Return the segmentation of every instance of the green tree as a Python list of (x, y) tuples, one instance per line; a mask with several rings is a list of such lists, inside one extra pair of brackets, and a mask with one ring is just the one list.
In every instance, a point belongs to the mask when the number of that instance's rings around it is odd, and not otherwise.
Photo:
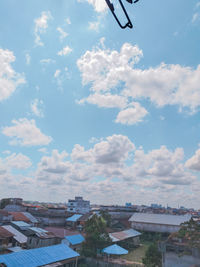
[(145, 256), (142, 260), (144, 265), (146, 266), (144, 267), (161, 267), (162, 265), (162, 256), (160, 252), (159, 253), (158, 248), (156, 244), (153, 244), (149, 246), (145, 254)]
[(100, 214), (106, 222), (107, 227), (110, 227), (111, 223), (111, 216), (108, 211), (101, 210), (100, 213)]
[(82, 251), (83, 255), (90, 257), (96, 257), (97, 253), (105, 247), (111, 244), (111, 240), (108, 233), (106, 229), (106, 222), (103, 217), (95, 215), (92, 218), (87, 221), (84, 229), (86, 234), (86, 241), (84, 242)]

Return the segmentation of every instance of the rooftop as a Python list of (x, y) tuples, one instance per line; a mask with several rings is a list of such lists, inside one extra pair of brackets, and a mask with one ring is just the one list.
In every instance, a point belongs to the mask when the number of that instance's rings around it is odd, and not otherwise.
[(180, 226), (180, 224), (188, 221), (191, 219), (191, 215), (187, 214), (188, 215), (176, 215), (160, 214), (142, 213), (134, 213), (129, 220), (131, 222), (138, 222), (156, 224), (171, 225)]
[(68, 240), (70, 244), (75, 245), (81, 244), (81, 243), (85, 241), (85, 238), (80, 234), (77, 235), (65, 236), (65, 240), (66, 238)]
[(14, 235), (14, 239), (20, 243), (22, 244), (27, 242), (27, 237), (20, 232), (10, 225), (4, 225), (6, 226), (1, 226), (12, 234)]
[(136, 237), (140, 235), (141, 235), (141, 233), (133, 229), (130, 229), (126, 230), (118, 232), (110, 233), (109, 235), (113, 242), (116, 242), (124, 240), (129, 238)]
[(71, 222), (75, 222), (81, 217), (83, 216), (79, 214), (74, 214), (74, 215), (66, 219), (66, 221)]
[(4, 263), (8, 267), (36, 267), (41, 266), (60, 261), (68, 259), (71, 259), (79, 256), (79, 254), (70, 248), (66, 245), (62, 244), (52, 246), (33, 249), (16, 252), (10, 254), (0, 255), (0, 263)]

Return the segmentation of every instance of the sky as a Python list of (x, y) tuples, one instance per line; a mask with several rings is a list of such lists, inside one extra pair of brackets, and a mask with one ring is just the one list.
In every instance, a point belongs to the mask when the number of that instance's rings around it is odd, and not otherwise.
[[(200, 204), (200, 48), (200, 0), (182, 1), (141, 0), (133, 5), (123, 1), (134, 27), (122, 30), (115, 21), (104, 0), (0, 0), (0, 6), (0, 198), (9, 197), (21, 197), (25, 200), (32, 200), (58, 202), (67, 202), (70, 197), (81, 196), (95, 204), (124, 204), (128, 202), (135, 204), (145, 204), (158, 203), (175, 207), (181, 206), (199, 208)], [(124, 24), (125, 20), (117, 0), (114, 0), (115, 10)]]

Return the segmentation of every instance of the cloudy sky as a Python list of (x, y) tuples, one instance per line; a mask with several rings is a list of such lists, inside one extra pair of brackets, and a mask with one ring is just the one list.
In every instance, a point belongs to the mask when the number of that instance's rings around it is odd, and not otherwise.
[[(155, 0), (147, 1), (141, 0), (135, 5), (125, 4), (134, 25), (133, 29), (120, 30), (105, 4), (104, 0), (0, 0), (0, 193), (1, 197), (22, 197), (26, 200), (64, 202), (76, 195), (80, 195), (94, 203), (121, 204), (128, 202), (135, 204), (159, 203), (176, 207), (182, 206), (199, 208), (200, 200), (200, 23), (200, 0), (171, 0), (165, 1)], [(123, 22), (124, 19), (115, 0), (116, 10)]]

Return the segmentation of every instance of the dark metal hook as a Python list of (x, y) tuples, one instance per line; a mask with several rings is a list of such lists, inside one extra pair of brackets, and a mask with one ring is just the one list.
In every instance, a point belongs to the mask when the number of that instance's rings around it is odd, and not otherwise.
[[(121, 0), (119, 0), (119, 2), (125, 15), (127, 19), (127, 23), (124, 25), (122, 25), (115, 13), (114, 5), (109, 1), (111, 0), (105, 0), (114, 17), (118, 24), (122, 29), (125, 29), (126, 27), (133, 28), (132, 22), (131, 21), (125, 8)], [(135, 0), (133, 3), (133, 0), (125, 0), (130, 3), (130, 4), (138, 2), (140, 0)]]

